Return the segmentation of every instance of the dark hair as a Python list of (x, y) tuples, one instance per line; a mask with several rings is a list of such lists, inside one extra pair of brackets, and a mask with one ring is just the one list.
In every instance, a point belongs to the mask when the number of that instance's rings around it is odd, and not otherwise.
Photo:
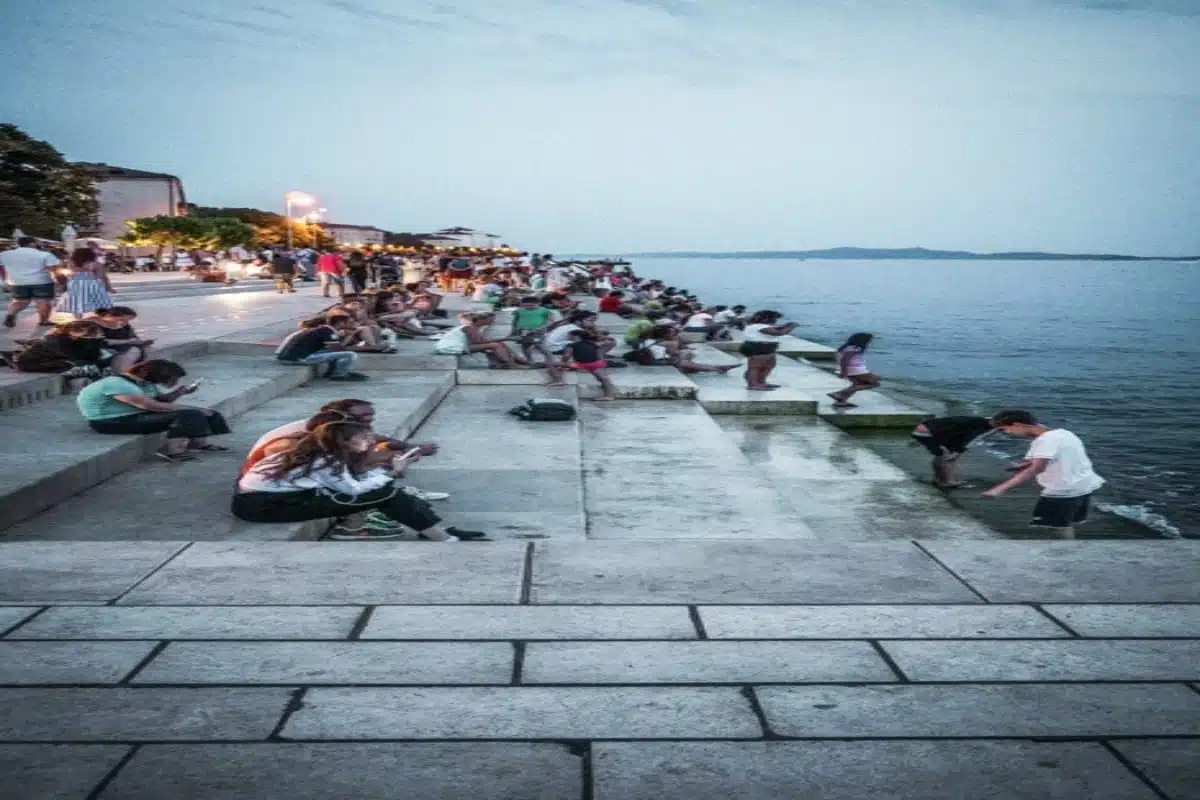
[(715, 313), (727, 310), (728, 307), (724, 305), (717, 305), (710, 308), (709, 311)]
[(279, 455), (274, 463), (264, 471), (266, 476), (277, 481), (298, 468), (301, 476), (308, 475), (318, 466), (349, 470), (356, 473), (361, 471), (363, 454), (352, 451), (349, 446), (349, 441), (358, 434), (371, 432), (370, 426), (342, 421), (333, 421), (321, 425), (308, 432), (293, 449)]
[(70, 259), (73, 265), (77, 267), (82, 267), (96, 260), (96, 254), (91, 248), (85, 247), (77, 248), (72, 252)]
[(644, 339), (653, 339), (657, 340), (667, 338), (672, 338), (676, 331), (674, 325), (658, 325), (646, 332), (641, 338)]
[(620, 290), (613, 290), (608, 293), (608, 296), (613, 297), (620, 298), (625, 296), (624, 292)]
[(379, 291), (374, 294), (374, 300), (371, 312), (374, 315), (382, 314), (388, 312), (387, 304), (396, 296), (393, 292), (387, 291)]
[(342, 313), (328, 314), (324, 323), (335, 326), (344, 322), (348, 322), (353, 319), (350, 315)]
[(1034, 415), (1030, 412), (1023, 410), (1007, 410), (998, 413), (991, 418), (992, 422), (998, 425), (1022, 424), (1031, 425), (1035, 425), (1039, 424)]
[(783, 316), (781, 312), (770, 310), (760, 310), (752, 315), (747, 321), (748, 324), (763, 324), (772, 325), (776, 322)]
[(740, 305), (735, 305), (731, 308), (736, 312), (744, 312), (747, 306), (739, 304)]
[(356, 421), (350, 420), (348, 414), (340, 411), (332, 410), (322, 410), (317, 413), (306, 422), (305, 428), (306, 432), (311, 432), (322, 425), (338, 423), (361, 424)]
[(871, 343), (873, 339), (873, 335), (869, 333), (861, 333), (853, 333), (839, 349), (843, 349), (849, 347), (858, 347), (865, 351)]
[(34, 237), (26, 236), (22, 236), (17, 238), (17, 245), (20, 247), (31, 247), (36, 244), (36, 240)]
[(73, 320), (56, 327), (56, 333), (67, 335), (74, 333), (85, 333), (102, 332), (101, 328), (96, 322), (88, 320)]
[(122, 306), (113, 306), (113, 307), (98, 309), (94, 312), (96, 316), (105, 317), (128, 317), (132, 318), (137, 317), (137, 313), (133, 308)]
[(186, 370), (179, 364), (172, 361), (160, 359), (154, 359), (135, 364), (127, 370), (127, 374), (146, 382), (163, 385), (167, 385), (187, 375)]
[(359, 406), (373, 406), (374, 404), (370, 401), (353, 398), (347, 398), (328, 402), (320, 407), (319, 412), (335, 412), (343, 414), (349, 413), (350, 409)]
[(523, 305), (527, 303), (539, 304), (539, 299), (534, 295), (526, 295), (521, 297), (520, 301)]

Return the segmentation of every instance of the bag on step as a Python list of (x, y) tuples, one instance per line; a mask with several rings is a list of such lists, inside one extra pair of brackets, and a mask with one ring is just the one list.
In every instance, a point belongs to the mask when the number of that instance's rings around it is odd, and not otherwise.
[(564, 400), (552, 398), (542, 398), (540, 399), (530, 399), (521, 405), (512, 409), (508, 412), (522, 420), (531, 421), (570, 421), (576, 419), (576, 410), (572, 404)]

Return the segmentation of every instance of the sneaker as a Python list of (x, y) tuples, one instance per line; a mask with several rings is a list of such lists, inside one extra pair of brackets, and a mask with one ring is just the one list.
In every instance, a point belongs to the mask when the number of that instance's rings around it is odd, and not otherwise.
[(484, 532), (464, 530), (453, 527), (447, 527), (446, 531), (458, 539), (463, 541), (478, 540), (486, 540), (488, 535)]
[(334, 528), (327, 537), (332, 540), (347, 541), (386, 540), (399, 538), (405, 535), (402, 530), (379, 530), (367, 528), (359, 529), (351, 529), (339, 526)]
[(403, 491), (408, 495), (427, 502), (434, 501), (440, 501), (449, 499), (450, 494), (442, 492), (434, 492), (422, 490), (411, 486), (404, 486)]
[(364, 527), (374, 530), (403, 530), (404, 526), (389, 517), (378, 511), (370, 511), (364, 518)]

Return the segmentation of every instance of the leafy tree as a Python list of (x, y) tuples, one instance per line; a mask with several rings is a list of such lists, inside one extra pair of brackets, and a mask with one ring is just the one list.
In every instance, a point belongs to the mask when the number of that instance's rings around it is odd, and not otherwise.
[(86, 169), (70, 163), (49, 143), (31, 138), (15, 125), (4, 123), (0, 125), (0, 234), (6, 235), (17, 226), (30, 235), (58, 239), (63, 225), (70, 223), (83, 230), (94, 227), (98, 210), (94, 180)]
[(254, 227), (238, 219), (229, 217), (157, 216), (132, 220), (127, 223), (129, 231), (122, 239), (124, 243), (134, 246), (156, 246), (156, 259), (160, 259), (165, 248), (180, 249), (224, 249), (235, 245), (252, 243), (256, 234)]
[[(252, 208), (223, 208), (196, 206), (188, 205), (189, 214), (194, 217), (213, 218), (235, 218), (253, 227), (256, 233), (252, 243), (257, 246), (272, 246), (287, 243), (287, 220), (283, 215)], [(312, 246), (314, 233), (316, 234), (316, 246), (321, 249), (332, 248), (336, 245), (334, 239), (318, 226), (315, 231), (313, 224), (302, 222), (293, 222), (294, 243), (298, 246)]]

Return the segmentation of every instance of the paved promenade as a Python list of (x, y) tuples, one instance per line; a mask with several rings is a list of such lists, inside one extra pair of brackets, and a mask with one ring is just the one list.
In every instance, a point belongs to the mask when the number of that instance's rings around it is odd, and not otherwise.
[[(239, 454), (220, 454), (182, 466), (142, 460), (137, 443), (80, 430), (70, 397), (35, 398), (0, 414), (0, 454), (22, 467), (0, 480), (1, 512), (12, 520), (0, 534), (0, 770), (4, 800), (423, 798), (610, 800), (925, 799), (1192, 800), (1200, 791), (1200, 541), (1006, 541), (858, 443), (821, 414), (750, 416), (705, 410), (706, 389), (673, 371), (620, 370), (622, 400), (605, 406), (578, 401), (586, 385), (556, 390), (582, 409), (577, 423), (531, 425), (503, 412), (539, 390), (535, 374), (478, 370), (415, 344), (398, 355), (362, 359), (373, 380), (352, 390), (378, 403), (380, 429), (440, 441), (444, 450), (412, 471), (415, 485), (454, 494), (437, 508), (453, 523), (490, 530), (496, 542), (467, 544), (311, 541), (321, 528), (237, 524), (226, 511)], [(270, 361), (268, 344), (325, 301), (304, 289), (296, 296), (255, 293), (138, 301), (143, 329), (169, 343), (222, 339), (179, 356), (233, 420), (235, 448), (345, 392)], [(39, 441), (60, 442), (51, 453), (35, 453)]]

